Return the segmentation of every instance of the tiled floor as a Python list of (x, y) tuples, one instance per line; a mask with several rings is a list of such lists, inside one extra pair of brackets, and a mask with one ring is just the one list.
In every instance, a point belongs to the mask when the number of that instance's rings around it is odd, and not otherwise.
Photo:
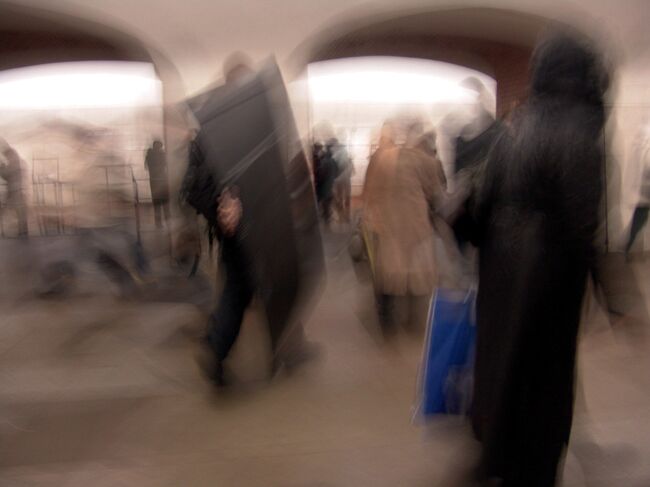
[[(425, 429), (410, 423), (421, 346), (419, 338), (403, 334), (395, 346), (382, 346), (375, 329), (368, 286), (358, 281), (345, 250), (345, 237), (330, 236), (327, 247), (329, 274), (328, 286), (306, 327), (309, 337), (325, 346), (323, 359), (292, 376), (267, 381), (267, 340), (254, 312), (249, 313), (230, 365), (240, 384), (227, 394), (216, 395), (198, 374), (194, 359), (195, 338), (200, 334), (204, 317), (188, 304), (122, 302), (105, 295), (81, 297), (67, 302), (25, 300), (3, 303), (0, 330), (0, 486), (108, 487), (193, 486), (382, 487), (451, 485), (476, 452), (464, 425), (455, 420), (442, 420)], [(581, 344), (580, 375), (586, 400), (578, 404), (573, 444), (565, 466), (565, 486), (650, 486), (650, 352), (646, 340), (605, 327), (602, 312), (589, 313), (589, 326)], [(650, 265), (636, 262), (637, 275), (646, 286)]]

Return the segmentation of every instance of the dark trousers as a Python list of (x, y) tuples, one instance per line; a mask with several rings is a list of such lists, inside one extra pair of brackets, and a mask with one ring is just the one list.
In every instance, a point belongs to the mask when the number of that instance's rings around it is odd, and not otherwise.
[(236, 243), (224, 241), (222, 253), (222, 261), (225, 267), (225, 285), (216, 309), (211, 315), (208, 326), (208, 341), (218, 359), (222, 361), (227, 357), (239, 334), (244, 314), (253, 297), (254, 290), (244, 258)]
[(383, 335), (387, 337), (393, 335), (395, 332), (395, 296), (381, 293), (376, 294), (376, 302), (379, 322)]
[(337, 213), (338, 213), (339, 221), (350, 223), (350, 211), (351, 189), (351, 183), (350, 179), (335, 182), (334, 193)]
[[(245, 311), (250, 304), (255, 292), (255, 288), (246, 259), (238, 243), (233, 239), (223, 239), (222, 244), (222, 261), (225, 268), (225, 284), (217, 307), (210, 317), (208, 325), (207, 339), (218, 360), (222, 361), (226, 359), (239, 334)], [(297, 323), (287, 331), (285, 321), (287, 317), (281, 314), (272, 312), (267, 308), (267, 322), (272, 352), (284, 362), (289, 362), (303, 351), (305, 344), (304, 330), (301, 323)]]
[(643, 228), (648, 218), (650, 207), (646, 206), (637, 206), (635, 209), (632, 220), (630, 233), (628, 241), (625, 250), (626, 255), (631, 248), (638, 234)]
[(16, 207), (16, 212), (18, 224), (18, 235), (25, 238), (28, 234), (27, 213), (24, 205)]
[(426, 329), (427, 321), (429, 296), (418, 296), (414, 295), (400, 296), (378, 293), (375, 297), (379, 322), (383, 335), (388, 338), (394, 335), (397, 331), (398, 322), (402, 324), (408, 332), (416, 334), (422, 333)]
[(165, 221), (169, 224), (170, 217), (170, 213), (169, 202), (164, 199), (154, 199), (153, 204), (155, 220), (156, 227), (161, 228), (162, 226), (162, 212), (164, 215)]
[(331, 219), (332, 211), (332, 207), (334, 200), (333, 196), (332, 195), (325, 197), (321, 200), (320, 204), (321, 208), (321, 215), (325, 223), (329, 223)]

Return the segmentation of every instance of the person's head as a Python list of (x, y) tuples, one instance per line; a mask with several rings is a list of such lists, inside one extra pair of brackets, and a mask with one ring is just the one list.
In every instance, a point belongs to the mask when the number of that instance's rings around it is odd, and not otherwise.
[(593, 47), (586, 39), (580, 38), (575, 34), (563, 30), (549, 33), (537, 46), (533, 53), (531, 61), (531, 92), (533, 96), (560, 96), (598, 105), (602, 104), (604, 94), (609, 84), (609, 77), (602, 60)]
[(461, 81), (460, 86), (466, 89), (476, 92), (477, 94), (481, 94), (485, 89), (484, 84), (477, 78), (473, 76), (470, 76)]
[(435, 130), (430, 130), (423, 134), (419, 137), (418, 147), (427, 154), (433, 156), (437, 154), (436, 143), (436, 134)]
[(336, 148), (339, 144), (338, 139), (334, 137), (332, 138), (330, 138), (326, 143), (326, 148), (329, 152), (330, 151)]
[(472, 76), (464, 79), (460, 84), (460, 86), (476, 94), (476, 99), (473, 116), (480, 116), (490, 112), (493, 106), (494, 100), (484, 83), (476, 77)]
[(392, 147), (395, 143), (395, 130), (394, 126), (392, 122), (386, 121), (382, 126), (380, 134), (379, 143), (379, 148)]
[(7, 147), (2, 153), (9, 165), (15, 165), (19, 164), (20, 160), (20, 158), (17, 152), (11, 147)]
[(223, 63), (223, 72), (226, 84), (229, 84), (235, 82), (253, 72), (252, 61), (245, 53), (238, 51), (229, 55)]
[(153, 146), (152, 146), (154, 150), (158, 151), (162, 150), (163, 146), (162, 142), (160, 140), (156, 139), (153, 143)]
[(416, 121), (407, 126), (407, 131), (405, 145), (407, 147), (415, 147), (417, 146), (424, 131), (424, 127), (421, 121)]

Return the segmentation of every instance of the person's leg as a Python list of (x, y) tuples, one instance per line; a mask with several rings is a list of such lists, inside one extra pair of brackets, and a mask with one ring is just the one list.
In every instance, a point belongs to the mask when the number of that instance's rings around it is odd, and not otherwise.
[(338, 181), (335, 186), (334, 197), (334, 203), (338, 222), (347, 222), (346, 214), (345, 191), (345, 181)]
[(19, 236), (24, 237), (28, 236), (27, 212), (25, 206), (21, 205), (16, 207), (16, 212), (18, 224), (18, 232)]
[(332, 196), (328, 196), (323, 199), (322, 204), (322, 212), (323, 220), (328, 224), (330, 223), (332, 210), (332, 200), (333, 200)]
[(649, 207), (641, 206), (637, 206), (635, 209), (632, 220), (629, 238), (625, 249), (625, 253), (628, 254), (638, 234), (644, 226), (646, 222), (648, 217)]
[(165, 222), (169, 229), (170, 219), (170, 207), (169, 202), (170, 201), (166, 200), (162, 203), (162, 206), (164, 214)]
[(542, 440), (541, 444), (529, 444), (523, 445), (514, 455), (514, 464), (508, 466), (502, 485), (504, 487), (555, 487), (559, 473), (558, 468), (561, 463), (566, 450), (566, 444), (560, 443), (552, 444), (545, 444)]
[(273, 357), (271, 372), (272, 378), (283, 365), (288, 374), (308, 362), (315, 360), (321, 353), (321, 348), (318, 344), (308, 341), (305, 335), (302, 322), (297, 322), (290, 326), (279, 335), (277, 333), (278, 327), (274, 326), (270, 323), (270, 334)]
[(377, 307), (380, 327), (384, 337), (387, 338), (391, 338), (395, 333), (395, 297), (387, 294), (379, 293), (376, 298), (377, 302)]
[(238, 336), (245, 311), (253, 297), (253, 289), (242, 265), (231, 257), (223, 261), (226, 269), (226, 281), (217, 307), (209, 319), (208, 326), (207, 341), (214, 355), (215, 361), (214, 370), (209, 371), (210, 378), (219, 385), (223, 385), (222, 363), (228, 355)]
[(156, 199), (153, 200), (153, 205), (155, 220), (155, 224), (157, 228), (161, 228), (162, 226), (161, 207), (162, 205), (160, 201)]
[(426, 331), (429, 305), (431, 299), (430, 296), (409, 295), (407, 298), (407, 313), (406, 330), (411, 334), (418, 337), (424, 335), (425, 331)]
[(335, 183), (332, 190), (331, 209), (331, 215), (336, 216), (340, 220), (340, 213), (339, 194), (339, 190), (338, 185), (339, 184)]
[(135, 265), (140, 275), (149, 274), (150, 270), (149, 262), (141, 242), (135, 238), (131, 245)]
[(347, 180), (344, 189), (343, 200), (344, 210), (344, 220), (347, 224), (350, 222), (351, 208), (351, 181)]

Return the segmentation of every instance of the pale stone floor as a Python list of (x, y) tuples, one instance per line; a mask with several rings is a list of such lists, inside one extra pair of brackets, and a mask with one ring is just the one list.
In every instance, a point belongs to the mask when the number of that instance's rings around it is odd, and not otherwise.
[[(0, 338), (0, 485), (4, 487), (35, 486), (77, 487), (226, 486), (346, 487), (451, 486), (475, 453), (466, 427), (456, 419), (443, 419), (423, 429), (410, 421), (422, 340), (402, 332), (395, 346), (382, 346), (375, 328), (368, 285), (358, 281), (345, 250), (345, 238), (334, 236), (327, 241), (328, 286), (307, 324), (307, 335), (325, 348), (322, 359), (293, 375), (267, 380), (267, 340), (253, 312), (248, 315), (230, 365), (238, 383), (228, 394), (217, 394), (200, 377), (194, 359), (196, 337), (200, 336), (205, 317), (189, 304), (122, 301), (103, 293), (56, 302), (32, 299), (7, 300), (1, 305)], [(572, 445), (565, 466), (564, 486), (650, 486), (650, 346), (636, 335), (614, 332), (604, 324), (602, 313), (592, 312), (581, 346), (580, 374), (585, 400), (578, 405)], [(650, 266), (644, 261), (635, 263), (635, 273), (647, 285)]]

